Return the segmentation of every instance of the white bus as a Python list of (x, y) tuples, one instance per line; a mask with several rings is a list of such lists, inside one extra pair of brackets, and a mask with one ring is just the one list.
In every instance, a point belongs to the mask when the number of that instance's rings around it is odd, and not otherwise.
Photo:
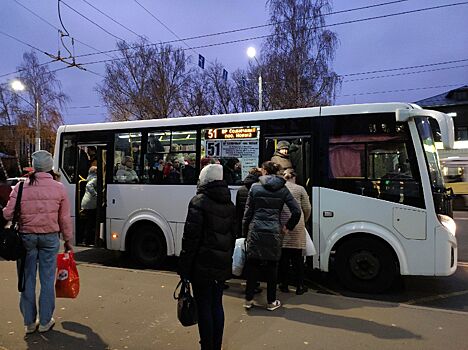
[[(86, 225), (84, 221), (91, 219), (96, 233), (94, 243), (113, 250), (128, 251), (142, 265), (157, 266), (168, 256), (179, 254), (189, 199), (196, 193), (197, 178), (201, 167), (211, 162), (221, 162), (234, 201), (236, 192), (249, 169), (271, 159), (278, 141), (285, 140), (290, 143), (290, 158), (296, 170), (298, 183), (306, 188), (310, 196), (313, 210), (308, 228), (319, 253), (313, 257), (313, 267), (324, 272), (334, 268), (345, 287), (360, 291), (380, 291), (389, 287), (398, 275), (448, 276), (454, 273), (457, 265), (457, 245), (454, 222), (451, 217), (451, 199), (445, 188), (428, 118), (434, 118), (439, 125), (445, 147), (453, 146), (453, 123), (451, 118), (440, 112), (424, 110), (415, 105), (400, 103), (381, 103), (180, 118), (61, 126), (57, 133), (55, 165), (70, 196), (77, 240), (82, 240)], [(88, 168), (92, 164), (97, 164), (98, 182), (97, 218), (80, 216), (80, 204)]]

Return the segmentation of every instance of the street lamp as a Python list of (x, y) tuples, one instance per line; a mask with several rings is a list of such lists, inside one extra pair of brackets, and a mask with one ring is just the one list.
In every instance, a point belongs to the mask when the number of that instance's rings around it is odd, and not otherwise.
[(262, 96), (262, 83), (261, 66), (256, 57), (256, 49), (253, 47), (249, 47), (247, 50), (247, 56), (251, 59), (255, 59), (256, 62), (259, 68), (258, 86), (259, 102), (259, 108), (258, 106), (259, 111), (262, 111), (263, 109)]
[[(16, 95), (19, 97), (24, 101), (34, 108), (35, 108), (36, 112), (36, 122), (35, 149), (36, 151), (41, 149), (40, 125), (39, 110), (39, 103), (37, 99), (36, 104), (36, 106), (32, 105), (29, 101), (19, 95)], [(15, 80), (11, 82), (11, 86), (14, 91), (23, 91), (25, 90), (25, 86), (22, 82), (18, 80)]]

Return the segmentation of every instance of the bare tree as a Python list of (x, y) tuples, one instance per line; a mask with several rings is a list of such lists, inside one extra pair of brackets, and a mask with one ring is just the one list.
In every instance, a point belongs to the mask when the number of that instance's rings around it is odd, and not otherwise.
[(210, 64), (205, 73), (211, 92), (210, 93), (214, 98), (214, 105), (213, 114), (226, 114), (232, 112), (232, 94), (231, 89), (232, 89), (230, 81), (228, 79), (224, 79), (223, 74), (223, 67), (219, 62), (215, 62)]
[(183, 116), (190, 116), (214, 114), (216, 100), (214, 92), (204, 71), (202, 73), (198, 72), (194, 73), (190, 76), (190, 80), (184, 90), (182, 98), (180, 102), (180, 109)]
[(36, 127), (36, 105), (39, 105), (39, 121), (41, 136), (44, 148), (51, 150), (54, 144), (56, 130), (63, 122), (63, 118), (61, 112), (69, 98), (62, 90), (60, 81), (56, 78), (56, 74), (50, 71), (47, 65), (40, 65), (36, 53), (32, 51), (23, 54), (23, 63), (17, 68), (20, 73), (19, 78), (26, 87), (25, 92), (17, 92), (15, 100), (15, 123), (19, 131), (29, 135)]
[(237, 113), (246, 112), (256, 111), (258, 108), (258, 90), (257, 79), (253, 76), (255, 73), (255, 69), (251, 69), (253, 70), (249, 72), (242, 70), (237, 70), (232, 74), (232, 78), (233, 82), (231, 91), (232, 99), (232, 106), (233, 112)]
[(338, 42), (336, 34), (329, 30), (325, 29), (325, 15), (331, 11), (331, 0), (267, 0), (270, 13), (270, 22), (273, 27), (273, 35), (264, 42), (262, 50), (261, 61), (262, 76), (265, 82), (264, 91), (267, 108), (280, 109), (332, 104), (336, 91), (340, 84), (339, 76), (333, 71), (331, 66)]
[(180, 115), (180, 103), (182, 90), (189, 82), (189, 72), (186, 67), (187, 59), (183, 50), (174, 48), (170, 45), (157, 46), (148, 44), (144, 39), (132, 46), (125, 42), (118, 42), (119, 58), (106, 65), (106, 76), (102, 84), (97, 87), (102, 99), (108, 108), (110, 120), (133, 120), (166, 118)]

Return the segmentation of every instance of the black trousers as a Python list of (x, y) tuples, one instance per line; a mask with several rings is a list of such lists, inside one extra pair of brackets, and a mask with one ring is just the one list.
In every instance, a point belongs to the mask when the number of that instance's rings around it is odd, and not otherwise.
[(222, 302), (223, 292), (223, 282), (220, 282), (212, 280), (206, 280), (200, 281), (194, 280), (192, 283), (193, 291), (198, 310), (198, 326), (200, 338), (201, 350), (221, 350), (224, 325), (224, 311)]
[(97, 210), (95, 209), (84, 209), (83, 211), (83, 215), (85, 220), (84, 229), (84, 235), (83, 239), (85, 244), (87, 245), (96, 244), (96, 228), (97, 230), (96, 220)]
[(278, 272), (278, 261), (266, 261), (255, 259), (247, 259), (246, 264), (246, 275), (247, 279), (246, 286), (246, 300), (248, 301), (252, 300), (254, 296), (254, 292), (260, 277), (267, 282), (267, 303), (273, 303), (276, 299), (277, 276)]
[(302, 286), (304, 282), (304, 258), (302, 255), (302, 249), (287, 248), (283, 248), (279, 266), (280, 279), (280, 283), (284, 285), (288, 285), (291, 280), (291, 275), (289, 271), (290, 264), (293, 269), (292, 280), (296, 287)]

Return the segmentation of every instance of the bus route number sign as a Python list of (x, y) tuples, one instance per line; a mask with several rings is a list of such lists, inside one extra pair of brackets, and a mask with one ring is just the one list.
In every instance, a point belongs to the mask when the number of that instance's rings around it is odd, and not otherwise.
[(206, 155), (209, 157), (220, 157), (221, 155), (221, 142), (219, 141), (206, 141)]
[(231, 128), (209, 129), (205, 130), (205, 139), (220, 139), (224, 140), (235, 139), (244, 139), (257, 138), (258, 132), (257, 127), (245, 127), (240, 128)]

